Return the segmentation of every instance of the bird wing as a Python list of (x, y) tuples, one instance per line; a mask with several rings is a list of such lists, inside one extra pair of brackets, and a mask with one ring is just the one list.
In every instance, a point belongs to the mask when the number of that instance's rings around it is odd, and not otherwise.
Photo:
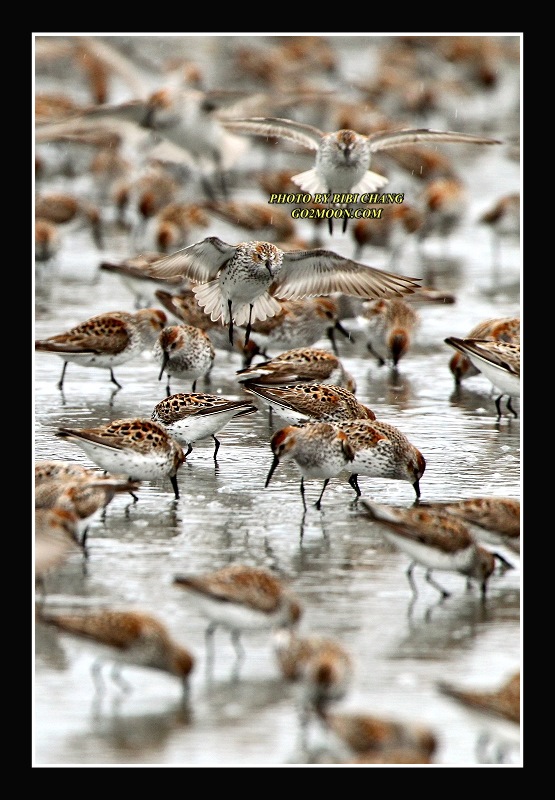
[(226, 574), (217, 573), (200, 576), (175, 576), (174, 581), (177, 585), (222, 603), (232, 603), (246, 607), (254, 606), (265, 612), (271, 612), (275, 610), (280, 601), (280, 596), (266, 590), (263, 578), (256, 574), (240, 576), (235, 580), (229, 581)]
[(387, 272), (356, 262), (330, 251), (321, 249), (285, 251), (283, 257), (283, 264), (271, 289), (276, 298), (297, 299), (305, 297), (339, 293), (366, 298), (377, 298), (399, 296), (412, 293), (418, 289), (420, 278), (413, 278)]
[(444, 341), (468, 357), (473, 356), (484, 362), (488, 362), (498, 366), (506, 370), (515, 376), (520, 377), (520, 345), (516, 343), (474, 339), (460, 339), (456, 337), (449, 337)]
[(82, 430), (65, 428), (60, 428), (53, 434), (58, 437), (72, 440), (78, 443), (82, 441), (89, 442), (114, 450), (125, 450), (127, 442), (125, 436), (120, 435), (116, 432), (111, 432), (103, 431), (97, 434), (96, 429), (86, 429)]
[(371, 152), (387, 149), (423, 141), (470, 143), (479, 144), (503, 144), (500, 140), (460, 132), (425, 129), (405, 129), (396, 131), (386, 131), (373, 133), (367, 136)]
[(312, 151), (318, 151), (323, 134), (322, 130), (307, 124), (299, 123), (286, 119), (270, 117), (253, 117), (241, 119), (229, 119), (221, 122), (226, 129), (234, 132), (264, 136), (274, 136), (288, 139), (300, 144)]
[(415, 509), (399, 509), (395, 507), (364, 500), (362, 504), (362, 509), (365, 515), (378, 522), (400, 537), (417, 542), (427, 543), (431, 540), (440, 540), (442, 548), (451, 552), (455, 552), (468, 546), (472, 538), (463, 520), (446, 513), (426, 507)]
[(101, 331), (97, 330), (94, 321), (86, 321), (66, 333), (51, 337), (45, 340), (36, 340), (35, 345), (35, 350), (49, 351), (59, 353), (80, 353), (84, 354), (93, 353), (101, 354), (105, 353), (112, 354), (122, 352), (129, 344), (129, 332), (126, 322), (115, 317), (106, 316), (102, 323)]
[(203, 240), (189, 246), (152, 263), (148, 269), (148, 273), (153, 277), (158, 278), (186, 277), (197, 283), (205, 283), (215, 278), (223, 264), (231, 258), (236, 250), (236, 246), (229, 245), (217, 237), (208, 237)]

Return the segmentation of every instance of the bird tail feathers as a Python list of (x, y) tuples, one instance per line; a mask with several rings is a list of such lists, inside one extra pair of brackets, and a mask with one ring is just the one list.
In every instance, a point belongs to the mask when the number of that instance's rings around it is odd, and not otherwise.
[[(253, 307), (251, 318), (251, 322), (259, 320), (261, 321), (274, 316), (282, 310), (280, 304), (271, 295), (266, 292), (255, 300)], [(237, 325), (242, 326), (247, 325), (249, 318), (249, 304), (243, 304), (233, 311), (234, 321)]]
[(311, 169), (291, 177), (291, 181), (301, 188), (305, 192), (312, 194), (324, 194), (328, 192), (328, 188), (317, 174), (315, 169)]
[(194, 286), (193, 285), (192, 290), (195, 294), (198, 305), (203, 308), (204, 312), (215, 322), (221, 319), (223, 323), (228, 323), (229, 319), (228, 310), (224, 303), (221, 292), (218, 279)]
[(352, 193), (362, 194), (363, 193), (373, 192), (385, 186), (389, 181), (388, 179), (381, 175), (372, 171), (368, 170), (359, 182), (352, 188)]

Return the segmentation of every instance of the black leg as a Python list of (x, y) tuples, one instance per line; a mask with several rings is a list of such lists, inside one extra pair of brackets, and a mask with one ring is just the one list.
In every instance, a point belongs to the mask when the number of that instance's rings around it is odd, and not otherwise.
[(381, 357), (376, 354), (372, 347), (370, 343), (368, 343), (367, 346), (368, 351), (375, 357), (379, 366), (384, 366), (385, 362)]
[(232, 345), (233, 345), (234, 341), (233, 328), (232, 305), (232, 304), (231, 300), (228, 300), (229, 325), (229, 340)]
[(440, 592), (443, 598), (446, 598), (450, 596), (450, 593), (433, 580), (432, 575), (432, 570), (428, 570), (425, 577), (426, 581)]
[(361, 496), (361, 491), (358, 484), (358, 475), (354, 473), (352, 474), (351, 474), (348, 480), (349, 483), (355, 491), (356, 493), (357, 498)]
[(185, 456), (186, 458), (192, 452), (193, 448), (191, 443), (188, 443), (188, 448), (186, 453)]
[(179, 492), (177, 480), (176, 476), (175, 475), (170, 478), (172, 484), (173, 490), (174, 488), (175, 499), (179, 499)]
[(413, 577), (413, 571), (415, 564), (413, 561), (409, 566), (406, 573), (415, 599), (418, 594), (416, 584)]
[(117, 387), (121, 389), (122, 388), (121, 384), (119, 384), (115, 377), (112, 369), (110, 367), (110, 378), (111, 382), (115, 384)]
[(247, 345), (249, 341), (251, 331), (252, 321), (252, 316), (253, 306), (251, 303), (249, 306), (249, 317), (247, 327), (246, 329), (245, 340), (244, 344)]
[(193, 392), (197, 391), (196, 390), (196, 384), (197, 382), (196, 378), (193, 382), (191, 390)]
[(64, 360), (63, 367), (61, 377), (57, 385), (58, 389), (62, 390), (65, 373), (67, 366), (68, 362)]
[(502, 415), (500, 403), (502, 398), (502, 394), (495, 399), (495, 403), (496, 407), (498, 413), (497, 420), (500, 420)]
[(307, 509), (305, 498), (304, 479), (304, 477), (301, 477), (300, 488), (301, 495), (303, 503), (304, 510), (306, 511)]
[(217, 454), (221, 444), (219, 440), (217, 439), (215, 435), (211, 435), (214, 440), (215, 444), (215, 448), (213, 456), (215, 462), (216, 460), (217, 462)]
[(507, 402), (507, 406), (508, 410), (512, 413), (515, 418), (519, 417), (518, 416), (517, 412), (514, 409), (512, 405), (512, 399), (510, 396)]
[(326, 488), (328, 484), (330, 479), (328, 478), (326, 479), (325, 479), (323, 487), (320, 495), (315, 505), (316, 509), (320, 510), (321, 506), (321, 502)]

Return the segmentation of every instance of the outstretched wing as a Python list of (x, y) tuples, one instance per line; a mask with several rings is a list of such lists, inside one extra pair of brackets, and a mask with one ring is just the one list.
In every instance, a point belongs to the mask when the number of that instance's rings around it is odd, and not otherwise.
[(365, 298), (386, 298), (414, 293), (419, 287), (420, 279), (394, 274), (361, 264), (324, 249), (285, 251), (283, 257), (283, 265), (270, 291), (276, 298), (297, 299), (305, 297), (340, 293)]
[(187, 278), (194, 282), (205, 283), (215, 278), (222, 265), (232, 257), (236, 250), (236, 246), (229, 245), (217, 237), (207, 237), (207, 238), (152, 263), (148, 269), (148, 274), (156, 278), (170, 278), (178, 276)]
[(284, 138), (294, 141), (313, 151), (317, 151), (323, 135), (322, 131), (315, 127), (307, 124), (299, 123), (286, 119), (270, 117), (254, 117), (241, 119), (229, 119), (221, 122), (227, 130), (237, 133), (251, 134), (265, 136), (272, 136)]
[(375, 132), (367, 137), (372, 152), (425, 141), (461, 143), (488, 144), (503, 144), (500, 140), (460, 132), (425, 129), (404, 129), (406, 130)]

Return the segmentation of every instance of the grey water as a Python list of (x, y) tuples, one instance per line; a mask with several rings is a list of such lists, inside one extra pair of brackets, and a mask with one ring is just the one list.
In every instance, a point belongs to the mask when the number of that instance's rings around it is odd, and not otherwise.
[[(33, 766), (284, 767), (335, 763), (333, 742), (315, 725), (309, 754), (299, 751), (297, 687), (281, 680), (267, 634), (247, 634), (242, 638), (246, 653), (238, 681), (231, 680), (235, 654), (226, 631), (217, 630), (214, 676), (206, 680), (205, 621), (172, 582), (174, 573), (200, 573), (235, 562), (271, 568), (290, 583), (305, 605), (301, 629), (338, 638), (356, 659), (353, 687), (337, 707), (427, 724), (439, 739), (434, 761), (438, 766), (478, 766), (477, 741), (488, 725), (436, 689), (440, 679), (471, 687), (494, 688), (522, 664), (521, 561), (513, 556), (514, 569), (492, 576), (485, 605), (460, 575), (438, 574), (438, 578), (453, 594), (442, 603), (417, 566), (418, 597), (414, 603), (406, 574), (409, 559), (386, 544), (376, 527), (366, 520), (347, 481), (331, 480), (319, 512), (313, 506), (322, 485), (307, 481), (307, 511), (303, 510), (295, 464), (281, 463), (268, 488), (263, 487), (272, 460), (270, 437), (284, 423), (261, 407), (256, 414), (234, 420), (218, 435), (221, 445), (215, 465), (212, 440), (198, 442), (178, 474), (180, 498), (176, 501), (169, 482), (143, 482), (136, 501), (118, 495), (89, 529), (87, 563), (76, 557), (47, 578), (45, 603), (54, 608), (134, 607), (157, 615), (196, 658), (189, 709), (181, 704), (180, 686), (170, 675), (129, 667), (124, 674), (134, 688), (125, 696), (112, 684), (99, 698), (91, 676), (92, 654), (33, 619)], [(457, 391), (447, 365), (453, 351), (444, 343), (445, 336), (465, 336), (479, 320), (520, 315), (521, 248), (518, 240), (503, 242), (502, 264), (493, 265), (490, 232), (475, 220), (502, 194), (520, 190), (521, 166), (504, 148), (462, 149), (459, 157), (453, 146), (448, 152), (470, 188), (469, 214), (447, 243), (430, 239), (419, 254), (410, 241), (395, 267), (400, 274), (422, 276), (425, 283), (454, 294), (455, 303), (419, 306), (421, 322), (413, 347), (394, 370), (374, 362), (355, 319), (345, 321), (353, 340), (336, 339), (340, 358), (357, 383), (356, 396), (381, 418), (397, 426), (423, 452), (428, 466), (420, 483), (423, 502), (489, 495), (521, 497), (521, 405), (515, 402), (518, 417), (497, 417), (494, 389), (481, 374), (467, 380)], [(62, 393), (58, 388), (62, 359), (46, 353), (32, 354), (34, 459), (63, 459), (94, 467), (78, 447), (53, 436), (59, 426), (86, 427), (125, 417), (147, 416), (165, 395), (165, 385), (149, 352), (114, 370), (122, 389), (115, 392), (106, 371), (68, 364)], [(54, 265), (35, 284), (34, 339), (48, 337), (105, 310), (134, 310), (134, 297), (117, 277), (97, 269), (101, 260), (120, 260), (132, 255), (128, 234), (109, 226), (103, 252), (96, 250), (86, 229), (68, 235)], [(200, 380), (196, 389), (238, 399), (245, 395), (235, 376), (242, 364), (238, 355), (218, 351), (209, 385)], [(415, 501), (410, 484), (360, 477), (363, 498), (407, 507)], [(323, 246), (352, 258), (351, 234), (322, 232)], [(87, 177), (53, 178), (46, 189), (87, 191)], [(206, 234), (232, 241), (248, 237), (225, 223), (214, 222)], [(381, 268), (389, 268), (387, 253), (368, 246), (360, 260)], [(338, 42), (347, 60), (364, 51), (363, 36), (351, 50), (347, 36)], [(240, 188), (240, 174), (235, 199), (253, 199), (253, 190)], [(301, 219), (298, 234), (310, 240), (312, 229)], [(172, 392), (191, 389), (172, 380)], [(502, 765), (519, 766), (518, 753)], [(314, 345), (330, 349), (328, 339)]]

